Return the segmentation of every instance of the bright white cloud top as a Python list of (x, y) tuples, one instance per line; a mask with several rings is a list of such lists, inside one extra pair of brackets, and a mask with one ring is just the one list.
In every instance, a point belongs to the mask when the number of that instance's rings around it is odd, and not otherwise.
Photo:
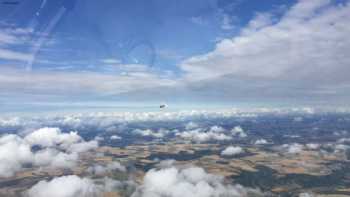
[(243, 153), (244, 152), (243, 148), (242, 148), (238, 146), (230, 146), (226, 148), (221, 152), (221, 155), (226, 156), (231, 156)]
[[(75, 166), (79, 158), (79, 153), (91, 150), (98, 147), (98, 141), (84, 141), (76, 132), (62, 133), (60, 129), (56, 128), (42, 128), (31, 133), (23, 137), (13, 134), (4, 135), (0, 137), (0, 158), (2, 162), (0, 164), (0, 177), (8, 177), (12, 176), (23, 168), (25, 164), (31, 164), (35, 166), (42, 167), (65, 168), (69, 168)], [(41, 147), (38, 151), (34, 151), (31, 149), (35, 146)]]
[(233, 197), (245, 196), (249, 193), (253, 193), (259, 196), (260, 192), (251, 189), (245, 188), (240, 185), (236, 185), (224, 184), (223, 177), (218, 176), (207, 173), (204, 169), (197, 167), (190, 167), (182, 169), (173, 166), (169, 166), (158, 170), (157, 169), (153, 169), (146, 173), (144, 178), (143, 183), (133, 195), (133, 197), (159, 197), (163, 196), (176, 197), (224, 197), (222, 196)]
[(55, 197), (73, 197), (77, 196), (86, 197), (92, 197), (96, 196), (101, 195), (98, 186), (95, 185), (93, 181), (87, 178), (81, 178), (74, 175), (66, 176), (55, 178), (50, 181), (41, 181), (32, 187), (27, 193), (27, 197), (44, 197), (48, 196)]

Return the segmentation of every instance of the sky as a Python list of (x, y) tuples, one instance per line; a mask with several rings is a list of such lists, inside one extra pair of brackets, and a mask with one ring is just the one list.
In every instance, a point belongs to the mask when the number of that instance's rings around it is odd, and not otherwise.
[(153, 107), (165, 102), (173, 106), (199, 107), (220, 106), (348, 106), (350, 95), (350, 79), (348, 75), (350, 68), (350, 5), (348, 0), (178, 0), (131, 0), (127, 1), (111, 0), (1, 0), (0, 9), (0, 112), (9, 111), (32, 111), (44, 109), (122, 106)]

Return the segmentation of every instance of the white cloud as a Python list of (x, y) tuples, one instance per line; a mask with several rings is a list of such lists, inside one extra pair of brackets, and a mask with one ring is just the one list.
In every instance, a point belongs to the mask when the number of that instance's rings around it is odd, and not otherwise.
[[(80, 72), (60, 71), (62, 72), (50, 71), (36, 71), (28, 72), (22, 69), (2, 66), (0, 74), (0, 91), (9, 94), (19, 94), (22, 92), (27, 92), (26, 101), (29, 102), (28, 96), (33, 95), (40, 95), (41, 100), (45, 95), (52, 99), (50, 96), (55, 95), (59, 98), (77, 95), (103, 95), (118, 94), (148, 88), (152, 88), (162, 86), (171, 86), (177, 83), (175, 80), (162, 77), (161, 73), (159, 74), (146, 71), (142, 71), (132, 72), (125, 74), (90, 72), (88, 71)], [(0, 58), (3, 56), (25, 60), (27, 56), (20, 54), (9, 53), (0, 49)], [(23, 91), (18, 92), (19, 89)], [(97, 80), (100, 83), (96, 83)]]
[[(16, 135), (4, 135), (0, 137), (0, 177), (8, 177), (12, 176), (17, 172), (21, 170), (25, 164), (31, 164), (35, 166), (44, 166), (56, 168), (67, 168), (74, 167), (78, 159), (78, 153), (87, 151), (96, 148), (98, 145), (97, 141), (85, 141), (75, 132), (63, 133), (57, 128), (43, 128), (34, 131), (23, 137)], [(35, 146), (40, 146), (39, 150), (34, 152), (31, 150)]]
[(259, 139), (257, 140), (256, 140), (254, 144), (259, 145), (268, 144), (267, 140), (263, 139)]
[(244, 152), (244, 151), (241, 147), (237, 146), (230, 146), (226, 148), (221, 152), (221, 155), (226, 156), (230, 156), (239, 154)]
[(3, 31), (2, 29), (0, 32), (0, 45), (9, 44), (13, 44), (17, 43), (17, 38), (13, 35)]
[(68, 153), (62, 152), (56, 149), (51, 148), (47, 148), (39, 151), (34, 154), (33, 155), (34, 159), (33, 163), (37, 166), (48, 166), (56, 168), (70, 168), (75, 166), (77, 162), (78, 158), (78, 154), (76, 153)]
[(247, 137), (247, 135), (242, 128), (243, 127), (237, 126), (235, 126), (231, 131), (232, 135), (237, 136), (242, 138)]
[[(106, 131), (111, 135), (116, 135), (118, 130), (123, 130), (130, 123), (153, 121), (151, 122), (162, 121), (177, 121), (186, 122), (191, 119), (204, 121), (217, 118), (232, 118), (255, 119), (257, 116), (269, 114), (283, 115), (290, 114), (303, 114), (308, 113), (302, 108), (244, 108), (240, 109), (234, 108), (229, 109), (211, 110), (193, 110), (175, 111), (135, 112), (92, 112), (65, 114), (65, 113), (56, 116), (42, 117), (36, 117), (32, 118), (28, 117), (19, 117), (13, 116), (5, 117), (0, 117), (0, 127), (6, 131), (6, 129), (28, 130), (28, 128), (40, 128), (49, 126), (53, 126), (63, 128), (68, 128), (71, 130), (83, 130), (90, 127), (94, 127)], [(241, 127), (238, 126), (232, 129), (231, 135), (244, 137), (246, 133), (244, 131)], [(176, 133), (179, 131), (162, 129), (154, 131), (150, 133), (160, 133), (156, 135)], [(186, 129), (186, 131), (197, 129), (200, 129), (204, 131), (210, 129), (203, 128), (197, 123), (191, 123), (186, 126), (196, 127), (193, 129)], [(326, 112), (335, 112), (333, 111), (324, 111), (317, 109), (313, 109), (313, 113)], [(95, 141), (99, 141), (102, 139), (99, 135)], [(228, 129), (222, 133), (229, 135)], [(74, 135), (74, 131), (66, 135)], [(214, 130), (218, 129), (217, 126), (213, 126)], [(76, 105), (82, 105), (84, 104), (78, 103)], [(137, 131), (136, 134), (140, 134)]]
[(282, 147), (287, 150), (288, 153), (295, 154), (299, 153), (304, 149), (304, 145), (296, 143), (291, 143), (293, 144), (284, 144)]
[[(25, 130), (32, 131), (30, 128), (40, 128), (49, 126), (53, 126), (63, 128), (68, 128), (72, 130), (83, 130), (90, 127), (99, 128), (97, 129), (106, 131), (111, 135), (117, 134), (118, 130), (124, 130), (128, 123), (142, 122), (153, 121), (151, 122), (162, 121), (177, 121), (186, 122), (190, 119), (204, 121), (217, 118), (222, 118), (255, 119), (257, 116), (269, 114), (283, 115), (290, 114), (303, 114), (308, 113), (302, 108), (244, 108), (240, 109), (234, 108), (230, 109), (210, 110), (191, 110), (177, 111), (133, 112), (104, 112), (90, 113), (92, 112), (65, 114), (55, 116), (43, 117), (36, 117), (32, 118), (28, 117), (19, 117), (13, 116), (5, 117), (0, 117), (0, 127), (4, 130), (10, 129), (12, 130), (17, 129), (26, 134)], [(184, 126), (186, 131), (197, 129), (207, 131), (211, 129), (202, 127), (197, 123), (189, 123)], [(245, 133), (242, 127), (238, 126), (233, 128), (231, 134), (244, 137)], [(159, 133), (155, 135), (169, 134), (171, 132), (178, 133), (178, 131), (172, 130), (160, 129), (147, 133)], [(230, 133), (222, 127), (212, 125), (213, 131), (222, 132), (227, 135)], [(326, 112), (334, 112), (332, 111), (324, 111), (317, 109), (313, 109), (313, 113)], [(98, 141), (102, 140), (101, 136), (98, 136), (94, 141)], [(70, 132), (65, 134), (73, 136), (75, 132)], [(85, 104), (78, 103), (76, 104), (86, 106)], [(136, 132), (136, 134), (144, 133), (141, 130), (140, 133)], [(192, 129), (186, 129), (186, 128), (195, 127)]]
[(210, 174), (204, 171), (204, 169), (197, 167), (192, 167), (181, 169), (174, 167), (170, 167), (158, 170), (153, 169), (147, 172), (144, 178), (143, 183), (138, 189), (131, 197), (160, 197), (164, 196), (173, 197), (221, 197), (225, 196), (228, 197), (233, 197), (246, 196), (253, 191), (256, 195), (260, 194), (259, 192), (254, 190), (245, 188), (239, 185), (232, 185), (224, 184), (224, 180), (223, 177)]
[(32, 54), (23, 52), (16, 50), (12, 50), (11, 47), (13, 46), (20, 45), (24, 46), (29, 43), (28, 42), (28, 36), (31, 31), (30, 29), (12, 28), (0, 28), (0, 59), (6, 60), (23, 61), (29, 61), (32, 56)]
[(31, 145), (39, 145), (43, 147), (53, 147), (59, 145), (65, 147), (66, 147), (81, 140), (81, 138), (77, 133), (77, 132), (64, 133), (63, 134), (59, 128), (50, 128), (46, 127), (35, 131), (27, 135), (24, 139)]
[[(343, 88), (347, 88), (350, 83), (349, 78), (344, 73), (349, 73), (350, 55), (350, 41), (347, 37), (350, 33), (350, 7), (349, 3), (337, 4), (329, 0), (318, 0), (310, 1), (300, 0), (280, 17), (270, 13), (260, 13), (243, 28), (238, 36), (222, 40), (216, 44), (215, 49), (205, 54), (192, 57), (187, 59), (180, 64), (181, 69), (187, 73), (187, 80), (192, 81), (210, 79), (210, 83), (214, 83), (223, 87), (234, 88), (233, 84), (243, 83), (245, 88), (238, 86), (233, 94), (239, 94), (241, 89), (250, 93), (262, 87), (271, 88), (268, 94), (287, 93), (283, 91), (317, 95), (337, 94)], [(301, 87), (306, 88), (305, 92), (301, 92)]]
[(123, 139), (119, 136), (117, 135), (113, 135), (109, 138), (112, 140), (118, 140)]
[(243, 30), (244, 34), (247, 34), (252, 33), (259, 30), (260, 29), (268, 26), (271, 25), (272, 21), (273, 21), (272, 17), (273, 17), (271, 14), (267, 13), (258, 13), (254, 19), (254, 20), (249, 21), (248, 27)]
[(75, 143), (71, 145), (70, 146), (67, 150), (70, 152), (77, 153), (85, 152), (96, 148), (98, 147), (98, 142), (94, 140), (92, 140), (87, 142), (83, 141), (78, 143)]
[(337, 140), (338, 143), (350, 143), (350, 138), (339, 138), (341, 139)]
[(11, 117), (7, 118), (0, 118), (0, 126), (3, 127), (13, 127), (20, 126), (22, 123), (19, 117)]
[(11, 50), (2, 48), (0, 48), (0, 59), (10, 60), (23, 61), (27, 61), (31, 59), (33, 55), (25, 53)]
[[(349, 6), (328, 6), (324, 9), (318, 9), (321, 7), (325, 7), (329, 1), (317, 0), (311, 3), (307, 1), (300, 1), (294, 6), (275, 24), (270, 24), (270, 19), (264, 14), (259, 14), (256, 18), (251, 21), (247, 28), (243, 30), (240, 36), (230, 39), (226, 39), (218, 43), (215, 50), (205, 55), (193, 57), (185, 61), (182, 66), (183, 69), (191, 74), (200, 75), (203, 77), (216, 76), (231, 73), (248, 76), (261, 76), (270, 77), (282, 75), (292, 68), (297, 69), (293, 72), (306, 71), (310, 71), (316, 67), (320, 68), (333, 69), (336, 62), (338, 68), (349, 63), (349, 59), (346, 58), (349, 47), (347, 36), (350, 30), (348, 27), (350, 22), (345, 18), (349, 16)], [(335, 59), (342, 55), (341, 62)]]
[(74, 197), (78, 196), (85, 197), (96, 197), (101, 194), (99, 187), (95, 185), (93, 181), (87, 178), (81, 178), (75, 175), (69, 175), (71, 176), (66, 176), (55, 178), (50, 181), (41, 181), (28, 190), (26, 194), (29, 197), (48, 197), (46, 196), (55, 197)]
[(340, 144), (336, 144), (334, 147), (335, 151), (337, 152), (341, 151), (345, 151), (349, 149), (350, 149), (350, 146), (348, 145)]
[(9, 28), (1, 28), (0, 31), (0, 46), (3, 45), (19, 45), (23, 44), (27, 42), (29, 37), (27, 36), (33, 33), (33, 30), (29, 28), (25, 29), (26, 28), (16, 28), (13, 27)]
[(17, 171), (21, 169), (22, 165), (27, 163), (31, 163), (33, 159), (33, 154), (31, 151), (30, 146), (24, 143), (22, 139), (18, 136), (14, 135), (5, 135), (0, 138), (0, 177), (7, 177), (11, 176)]
[(30, 144), (31, 146), (35, 145), (39, 145), (43, 147), (59, 147), (70, 152), (76, 152), (76, 153), (88, 151), (88, 150), (96, 148), (98, 145), (97, 141), (92, 141), (86, 142), (76, 133), (78, 132), (62, 133), (59, 128), (51, 128), (45, 127), (47, 128), (42, 128), (31, 133), (29, 135), (25, 136), (24, 140)]
[(211, 126), (209, 130), (209, 132), (215, 132), (220, 133), (225, 131), (226, 130), (222, 127), (214, 125), (215, 126)]
[(132, 191), (136, 186), (133, 181), (127, 181), (123, 182), (119, 181), (106, 177), (102, 179), (81, 178), (75, 175), (70, 175), (68, 176), (56, 177), (49, 181), (41, 181), (33, 186), (24, 193), (24, 197), (42, 197), (46, 196), (59, 197), (99, 197), (103, 196), (108, 192), (114, 192), (119, 191), (122, 189), (129, 189)]
[(143, 136), (148, 136), (156, 138), (163, 138), (169, 131), (164, 129), (160, 129), (156, 132), (150, 129), (144, 129), (146, 130), (139, 129), (135, 129), (133, 132), (136, 134)]
[(178, 136), (185, 139), (189, 139), (198, 142), (205, 142), (213, 140), (223, 141), (224, 140), (230, 140), (233, 138), (230, 136), (228, 136), (222, 133), (221, 133), (210, 131), (205, 132), (200, 129), (200, 128), (198, 129), (176, 133), (176, 136)]

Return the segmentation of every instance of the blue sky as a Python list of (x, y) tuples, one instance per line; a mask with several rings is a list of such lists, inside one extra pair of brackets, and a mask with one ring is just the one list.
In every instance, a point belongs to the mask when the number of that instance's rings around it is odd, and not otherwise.
[(316, 0), (312, 1), (270, 0), (183, 0), (175, 1), (153, 0), (138, 0), (126, 1), (104, 0), (99, 1), (85, 0), (48, 0), (38, 1), (10, 0), (15, 3), (1, 3), (0, 8), (0, 35), (1, 103), (10, 110), (13, 105), (20, 110), (26, 104), (54, 105), (60, 103), (118, 104), (133, 103), (141, 104), (165, 102), (172, 103), (211, 105), (304, 105), (348, 105), (348, 80), (344, 73), (349, 70), (349, 29), (349, 22), (345, 20), (349, 13), (349, 4), (347, 0)]
[[(215, 1), (211, 0), (181, 1), (119, 1), (105, 0), (100, 2), (79, 0), (74, 4), (74, 8), (68, 9), (50, 33), (49, 42), (55, 42), (51, 45), (44, 43), (36, 58), (38, 62), (34, 62), (35, 69), (59, 68), (59, 64), (65, 64), (75, 70), (87, 69), (92, 66), (101, 68), (101, 59), (116, 59), (125, 64), (136, 63), (150, 64), (160, 69), (178, 70), (176, 66), (180, 60), (199, 54), (209, 52), (220, 39), (236, 35), (258, 12), (280, 12), (292, 5), (292, 1), (271, 0), (267, 3), (260, 1)], [(45, 27), (54, 21), (55, 15), (64, 4), (50, 1), (45, 1), (44, 7), (40, 9), (41, 1), (19, 1), (19, 5), (2, 5), (2, 11), (5, 24), (10, 24), (20, 28), (33, 28), (40, 33), (44, 31)], [(52, 64), (40, 63), (40, 60), (53, 62)], [(74, 57), (70, 54), (74, 52)], [(98, 68), (93, 68), (98, 72)]]

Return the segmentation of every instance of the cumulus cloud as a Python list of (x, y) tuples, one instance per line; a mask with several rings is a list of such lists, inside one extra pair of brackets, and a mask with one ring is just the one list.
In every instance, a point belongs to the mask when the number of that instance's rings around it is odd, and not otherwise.
[(18, 136), (14, 135), (5, 135), (0, 138), (0, 176), (4, 177), (8, 177), (13, 175), (14, 173), (15, 172), (21, 169), (22, 165), (33, 162), (33, 154), (31, 151), (31, 147), (27, 144), (23, 142), (23, 139)]
[[(233, 138), (230, 136), (225, 134), (226, 130), (226, 129), (220, 126), (214, 125), (208, 128), (201, 128), (197, 126), (199, 125), (195, 125), (195, 129), (183, 131), (184, 132), (177, 132), (175, 135), (185, 139), (187, 139), (198, 142), (205, 142), (213, 140), (222, 141), (226, 140), (230, 140)], [(192, 124), (191, 128), (193, 126)]]
[(54, 179), (50, 181), (41, 181), (32, 187), (27, 193), (27, 197), (44, 197), (48, 196), (55, 197), (73, 197), (77, 196), (88, 197), (93, 197), (98, 195), (99, 191), (96, 185), (90, 179), (84, 178), (80, 178), (74, 175), (69, 176), (65, 176)]
[(42, 128), (31, 133), (24, 137), (24, 140), (32, 146), (37, 145), (41, 146), (42, 147), (58, 147), (69, 152), (74, 152), (78, 153), (88, 151), (88, 150), (96, 148), (98, 146), (98, 142), (93, 140), (88, 142), (84, 141), (78, 134), (77, 132), (64, 133), (63, 134), (59, 128), (51, 128), (45, 127), (47, 128)]
[(263, 139), (259, 139), (257, 140), (256, 140), (254, 144), (259, 145), (268, 144), (267, 140)]
[(33, 159), (34, 159), (33, 163), (37, 166), (48, 166), (56, 168), (70, 168), (75, 166), (77, 162), (78, 158), (78, 154), (75, 152), (70, 153), (62, 152), (59, 150), (52, 148), (46, 148), (48, 149), (43, 149), (38, 151), (33, 154)]
[(146, 130), (139, 129), (135, 129), (133, 132), (136, 134), (143, 136), (147, 136), (155, 138), (163, 138), (169, 131), (165, 129), (159, 129), (157, 132), (150, 129), (144, 129)]
[(293, 144), (286, 144), (282, 145), (283, 148), (287, 150), (288, 153), (295, 154), (299, 153), (304, 149), (304, 145), (296, 143), (291, 143)]
[(237, 126), (235, 126), (231, 131), (231, 133), (235, 136), (241, 137), (242, 138), (247, 137), (247, 135), (242, 128), (243, 127)]
[(221, 155), (226, 156), (231, 156), (239, 154), (244, 152), (244, 151), (241, 147), (237, 146), (230, 146), (226, 148), (221, 152)]
[(75, 175), (56, 177), (49, 181), (44, 180), (37, 183), (24, 193), (24, 197), (44, 197), (48, 196), (57, 197), (99, 197), (103, 196), (107, 192), (113, 192), (120, 191), (120, 189), (125, 188), (131, 189), (131, 192), (135, 187), (135, 183), (131, 181), (122, 182), (105, 177), (106, 178), (100, 179), (82, 178)]
[(45, 127), (47, 128), (42, 128), (31, 133), (26, 136), (25, 136), (24, 140), (30, 144), (33, 145), (39, 145), (43, 147), (54, 147), (58, 145), (63, 147), (67, 147), (81, 140), (81, 138), (77, 133), (77, 132), (64, 133), (63, 134), (59, 128), (51, 128)]
[[(7, 177), (14, 175), (14, 173), (22, 169), (23, 165), (30, 164), (37, 166), (42, 166), (66, 168), (72, 167), (77, 163), (79, 153), (84, 152), (97, 147), (98, 143), (95, 140), (86, 142), (75, 132), (63, 133), (57, 128), (43, 128), (34, 131), (23, 137), (17, 135), (11, 134), (4, 135), (0, 137), (0, 160), (2, 161), (0, 164), (0, 176)], [(33, 152), (33, 147), (39, 147), (39, 150)]]
[(113, 135), (109, 138), (112, 140), (118, 140), (123, 139), (119, 136), (117, 135)]
[(178, 197), (182, 196), (187, 197), (233, 197), (248, 196), (252, 195), (257, 196), (263, 196), (263, 193), (255, 189), (247, 188), (237, 184), (231, 184), (225, 181), (224, 177), (207, 173), (203, 168), (192, 166), (182, 167), (174, 167), (173, 161), (168, 161), (159, 166), (160, 168), (156, 169), (152, 169), (146, 173), (143, 179), (142, 184), (138, 185), (131, 181), (120, 182), (108, 178), (100, 179), (81, 178), (75, 175), (57, 177), (49, 181), (41, 181), (33, 186), (25, 192), (25, 196), (30, 197), (52, 196), (55, 197), (73, 197), (77, 196), (88, 197), (94, 197), (101, 196), (104, 192), (115, 191), (120, 191), (121, 188), (129, 187), (132, 192), (131, 197), (161, 197), (165, 196), (172, 197)]
[(165, 196), (172, 197), (222, 197), (231, 197), (246, 196), (250, 193), (260, 194), (259, 192), (254, 190), (245, 188), (239, 185), (224, 184), (224, 180), (223, 177), (214, 175), (207, 173), (204, 169), (197, 167), (191, 167), (180, 169), (173, 167), (167, 167), (159, 170), (153, 169), (147, 172), (144, 178), (143, 183), (138, 189), (131, 197), (161, 197)]
[(209, 131), (212, 132), (220, 132), (218, 133), (223, 132), (226, 130), (222, 127), (218, 126), (214, 125), (215, 126), (210, 127)]
[(206, 132), (201, 129), (194, 129), (196, 130), (185, 131), (180, 133), (176, 133), (176, 136), (180, 136), (179, 137), (191, 140), (198, 142), (205, 142), (213, 140), (223, 141), (224, 140), (230, 140), (233, 138), (223, 133), (214, 132), (212, 131), (208, 131)]

